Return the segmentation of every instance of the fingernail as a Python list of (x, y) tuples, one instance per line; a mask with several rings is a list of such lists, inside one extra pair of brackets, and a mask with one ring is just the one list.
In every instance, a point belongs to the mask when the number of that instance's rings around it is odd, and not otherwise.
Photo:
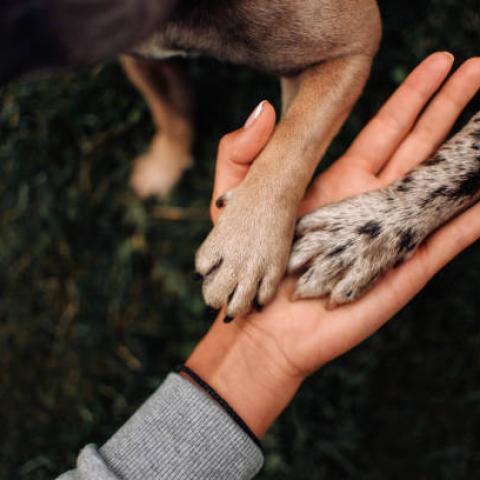
[(252, 126), (259, 117), (261, 115), (265, 101), (263, 101), (259, 103), (255, 109), (250, 115), (244, 125), (244, 128), (247, 129)]
[(455, 58), (454, 55), (450, 52), (446, 51), (442, 51), (441, 53), (446, 56), (449, 57), (452, 62), (456, 59)]
[(234, 318), (228, 315), (226, 315), (224, 319), (224, 323), (227, 324), (231, 323), (234, 319)]

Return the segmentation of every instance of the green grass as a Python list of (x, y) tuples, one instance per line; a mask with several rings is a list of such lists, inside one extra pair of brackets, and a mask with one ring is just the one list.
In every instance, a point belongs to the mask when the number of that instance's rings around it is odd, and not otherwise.
[[(48, 479), (72, 466), (80, 447), (91, 442), (102, 443), (125, 421), (175, 364), (185, 357), (211, 323), (196, 285), (190, 278), (194, 252), (211, 226), (201, 218), (177, 222), (162, 219), (155, 202), (141, 203), (127, 187), (132, 158), (146, 147), (153, 131), (146, 107), (115, 64), (89, 71), (54, 75), (5, 87), (0, 97), (0, 479)], [(480, 296), (480, 251), (477, 244), (444, 270), (399, 316), (373, 338), (308, 381), (297, 398), (266, 438), (266, 465), (259, 479), (465, 479), (474, 477), (480, 466)], [(420, 0), (416, 2), (381, 1), (386, 35), (366, 92), (328, 156), (330, 161), (343, 151), (358, 130), (418, 61), (435, 49), (448, 49), (457, 55), (457, 63), (480, 52), (480, 11), (478, 0)], [(187, 174), (167, 204), (207, 210), (216, 144), (221, 134), (240, 125), (252, 107), (265, 96), (278, 103), (277, 81), (250, 71), (205, 60), (189, 62), (189, 71), (196, 94), (198, 137), (195, 168)], [(480, 107), (478, 99), (467, 114)]]

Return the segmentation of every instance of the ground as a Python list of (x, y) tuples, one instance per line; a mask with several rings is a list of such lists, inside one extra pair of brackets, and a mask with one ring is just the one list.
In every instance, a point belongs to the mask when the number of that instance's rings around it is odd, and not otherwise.
[[(221, 134), (240, 125), (250, 109), (265, 97), (278, 103), (277, 81), (247, 70), (206, 60), (194, 60), (188, 68), (196, 93), (198, 135), (196, 164), (167, 202), (139, 201), (127, 186), (132, 158), (148, 145), (153, 129), (144, 103), (115, 64), (16, 83), (0, 90), (0, 430), (0, 479), (49, 479), (72, 466), (78, 449), (90, 442), (102, 443), (140, 404), (174, 365), (184, 359), (212, 321), (202, 302), (199, 286), (191, 278), (194, 251), (211, 227), (206, 218), (216, 144)], [(265, 440), (266, 464), (259, 479), (465, 479), (476, 475), (480, 466), (480, 296), (480, 249), (476, 244), (436, 277), (420, 296), (373, 338), (311, 378)], [(380, 1), (385, 23), (385, 38), (366, 92), (328, 156), (330, 161), (341, 153), (355, 134), (415, 64), (433, 50), (451, 50), (457, 57), (457, 63), (480, 52), (480, 11), (477, 0), (419, 0), (415, 2)], [(480, 107), (478, 100), (469, 113)]]

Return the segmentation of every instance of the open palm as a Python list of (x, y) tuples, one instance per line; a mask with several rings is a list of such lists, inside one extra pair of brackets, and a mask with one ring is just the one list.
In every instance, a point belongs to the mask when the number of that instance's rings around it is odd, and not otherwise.
[[(439, 270), (460, 252), (480, 237), (480, 205), (477, 204), (438, 231), (423, 244), (409, 261), (387, 274), (362, 298), (354, 303), (330, 310), (325, 299), (291, 301), (291, 295), (295, 286), (296, 278), (286, 278), (273, 302), (260, 312), (236, 319), (232, 326), (220, 326), (221, 318), (217, 320), (216, 328), (232, 328), (256, 342), (278, 359), (284, 359), (279, 367), (292, 376), (303, 376), (314, 371), (325, 363), (342, 354), (375, 332), (418, 293)], [(480, 88), (480, 58), (470, 59), (442, 86), (452, 67), (453, 59), (450, 54), (436, 53), (427, 58), (415, 69), (359, 135), (345, 154), (317, 179), (301, 205), (300, 215), (321, 207), (364, 192), (381, 188), (400, 178), (431, 155), (444, 141), (461, 112)], [(257, 133), (234, 133), (226, 137), (220, 149), (214, 198), (233, 187), (247, 172), (249, 163), (268, 140), (274, 125), (274, 110), (269, 105), (257, 122)], [(214, 219), (220, 213), (213, 205), (212, 212)], [(226, 167), (227, 162), (235, 164), (233, 170)]]

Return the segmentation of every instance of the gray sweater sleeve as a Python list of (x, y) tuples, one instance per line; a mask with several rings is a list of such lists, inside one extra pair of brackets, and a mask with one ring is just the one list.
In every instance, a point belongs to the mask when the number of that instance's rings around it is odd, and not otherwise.
[(176, 374), (170, 374), (161, 386), (118, 432), (99, 449), (92, 445), (85, 447), (78, 457), (76, 470), (64, 474), (56, 480), (139, 480), (170, 479), (221, 480), (251, 479), (258, 473), (263, 464), (263, 453), (250, 438), (213, 399), (187, 380)]

